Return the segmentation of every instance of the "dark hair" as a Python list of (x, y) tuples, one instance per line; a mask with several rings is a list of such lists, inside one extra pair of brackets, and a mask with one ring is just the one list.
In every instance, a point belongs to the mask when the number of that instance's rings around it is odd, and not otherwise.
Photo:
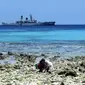
[(40, 61), (40, 63), (45, 63), (45, 59), (43, 57)]

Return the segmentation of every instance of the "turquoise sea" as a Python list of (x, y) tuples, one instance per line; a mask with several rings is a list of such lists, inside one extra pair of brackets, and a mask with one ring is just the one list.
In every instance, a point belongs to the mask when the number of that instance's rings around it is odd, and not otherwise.
[(39, 42), (43, 43), (48, 42), (46, 43), (51, 42), (56, 42), (60, 41), (58, 42), (63, 41), (61, 42), (65, 41), (63, 42), (68, 41), (83, 41), (84, 43), (85, 37), (85, 29), (83, 28), (77, 28), (79, 29), (75, 28), (69, 28), (69, 26), (66, 30), (65, 27), (60, 28), (55, 26), (47, 27), (49, 26), (45, 27), (18, 27), (10, 26), (12, 27), (8, 26), (7, 27), (5, 26), (1, 26), (0, 29), (0, 42), (8, 42), (13, 43), (11, 42), (15, 43), (13, 42), (18, 43), (26, 43), (33, 42), (31, 43)]

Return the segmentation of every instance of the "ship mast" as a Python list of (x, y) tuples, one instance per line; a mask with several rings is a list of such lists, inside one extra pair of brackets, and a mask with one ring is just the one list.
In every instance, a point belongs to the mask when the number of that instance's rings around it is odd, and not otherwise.
[(32, 20), (32, 14), (30, 14), (30, 20), (32, 23), (33, 18)]

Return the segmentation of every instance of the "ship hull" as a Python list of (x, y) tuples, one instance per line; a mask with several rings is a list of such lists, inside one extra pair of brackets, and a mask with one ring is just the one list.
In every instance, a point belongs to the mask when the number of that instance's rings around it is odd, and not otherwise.
[(39, 22), (41, 23), (23, 23), (25, 24), (21, 23), (23, 24), (18, 24), (14, 23), (8, 24), (7, 23), (1, 24), (4, 26), (54, 26), (55, 24), (55, 22), (41, 22), (43, 23)]
[(52, 25), (50, 26), (55, 25), (55, 22), (45, 22), (40, 25), (44, 25), (47, 26), (45, 25), (49, 26)]

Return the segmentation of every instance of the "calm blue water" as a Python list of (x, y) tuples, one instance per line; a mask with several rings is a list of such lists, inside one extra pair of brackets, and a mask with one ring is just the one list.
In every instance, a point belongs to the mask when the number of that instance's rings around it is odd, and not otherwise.
[(0, 27), (0, 42), (16, 42), (16, 43), (20, 42), (24, 43), (22, 42), (55, 42), (59, 40), (60, 41), (61, 41), (65, 40), (63, 41), (68, 40), (66, 41), (72, 40), (70, 41), (74, 40), (72, 41), (76, 40), (75, 41), (79, 40), (79, 41), (83, 40), (84, 42), (85, 38), (85, 30), (84, 28), (80, 28), (76, 29), (78, 28), (74, 29), (76, 28), (72, 29), (71, 28), (65, 29), (63, 28), (59, 29), (59, 28), (55, 26), (56, 27), (6, 27), (2, 26), (4, 27)]

